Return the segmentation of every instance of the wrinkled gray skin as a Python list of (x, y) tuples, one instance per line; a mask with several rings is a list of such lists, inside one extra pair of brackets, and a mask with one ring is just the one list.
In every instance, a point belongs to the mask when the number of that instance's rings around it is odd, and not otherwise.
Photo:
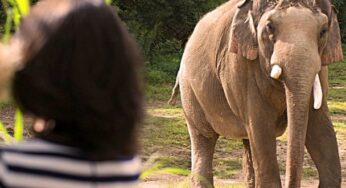
[[(341, 186), (341, 169), (335, 132), (328, 114), (328, 109), (326, 99), (328, 87), (328, 74), (327, 65), (342, 59), (342, 55), (339, 28), (336, 18), (336, 13), (327, 0), (313, 2), (287, 1), (278, 2), (270, 1), (231, 0), (208, 14), (200, 20), (186, 46), (177, 78), (177, 82), (171, 102), (175, 100), (178, 85), (180, 85), (181, 99), (191, 140), (192, 154), (192, 173), (200, 175), (213, 184), (212, 162), (215, 144), (220, 135), (230, 138), (242, 139), (244, 144), (244, 157), (243, 161), (246, 187), (277, 188), (282, 186), (280, 178), (276, 154), (276, 137), (282, 135), (287, 127), (288, 133), (288, 143), (284, 188), (300, 188), (304, 149), (305, 145), (318, 170), (320, 183), (319, 187), (337, 188)], [(313, 107), (312, 90), (314, 79), (318, 72), (320, 78), (324, 95), (322, 107), (316, 111)], [(282, 75), (277, 80), (270, 77), (270, 73), (272, 65), (279, 65), (282, 69)], [(208, 187), (200, 178), (193, 177), (192, 180), (194, 187)]]

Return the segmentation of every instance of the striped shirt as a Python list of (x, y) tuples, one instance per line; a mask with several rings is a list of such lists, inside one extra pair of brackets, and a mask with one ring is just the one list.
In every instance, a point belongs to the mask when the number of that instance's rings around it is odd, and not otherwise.
[(106, 161), (94, 161), (88, 160), (83, 156), (79, 150), (69, 147), (56, 144), (39, 139), (34, 139), (14, 145), (0, 148), (0, 187), (12, 187), (35, 188), (128, 188), (137, 187), (139, 174), (141, 169), (140, 163), (140, 159), (136, 157), (124, 157)]

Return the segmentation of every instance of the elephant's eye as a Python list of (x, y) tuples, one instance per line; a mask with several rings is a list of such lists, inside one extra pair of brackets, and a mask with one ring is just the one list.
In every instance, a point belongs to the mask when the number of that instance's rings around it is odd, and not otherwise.
[(268, 22), (266, 26), (266, 29), (269, 34), (273, 34), (275, 32), (275, 28), (272, 22)]
[(320, 32), (320, 38), (324, 37), (328, 30), (328, 28), (324, 27), (326, 28), (322, 28), (322, 30)]

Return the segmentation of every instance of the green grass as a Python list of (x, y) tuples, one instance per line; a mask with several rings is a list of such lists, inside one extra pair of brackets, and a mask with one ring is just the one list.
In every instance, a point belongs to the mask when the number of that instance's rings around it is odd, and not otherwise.
[(241, 173), (242, 167), (242, 159), (240, 158), (232, 158), (231, 160), (231, 156), (227, 156), (229, 157), (221, 158), (217, 158), (214, 163), (214, 168), (217, 169), (214, 173), (214, 175), (220, 179), (228, 179), (233, 178)]
[[(346, 61), (343, 62), (335, 63), (331, 65), (329, 65), (329, 80), (330, 86), (334, 87), (335, 86), (341, 86), (345, 87), (346, 85)], [(346, 59), (346, 56), (345, 57)]]
[(338, 101), (329, 101), (328, 104), (330, 111), (332, 115), (346, 115), (346, 102)]
[(304, 166), (303, 169), (303, 179), (309, 179), (318, 177), (318, 173), (317, 169), (313, 166)]
[(149, 115), (145, 122), (145, 132), (150, 133), (150, 138), (151, 139), (143, 141), (151, 145), (163, 148), (167, 146), (176, 147), (187, 147), (189, 139), (187, 131), (185, 127), (185, 122), (183, 118), (175, 118), (157, 117)]
[(170, 96), (173, 86), (169, 84), (148, 84), (146, 87), (146, 101), (149, 103), (166, 103), (168, 100)]
[(334, 122), (334, 126), (337, 131), (340, 130), (345, 130), (346, 132), (346, 122)]
[[(148, 110), (148, 115), (143, 128), (142, 140), (141, 141), (143, 150), (142, 152), (142, 156), (145, 161), (152, 161), (153, 164), (159, 164), (160, 168), (165, 168), (170, 167), (180, 169), (186, 172), (190, 169), (191, 165), (190, 158), (190, 142), (188, 133), (183, 115), (182, 108), (180, 107), (174, 107), (166, 105), (160, 105), (155, 107), (150, 107)], [(228, 140), (224, 138), (220, 138), (216, 147), (214, 165), (216, 169), (215, 173), (217, 177), (222, 179), (233, 178), (240, 175), (241, 169), (241, 153), (232, 154), (232, 151), (237, 151), (242, 148), (242, 144), (240, 141), (232, 140)], [(188, 174), (181, 174), (186, 176)]]
[(339, 122), (334, 122), (335, 132), (336, 130), (338, 141), (341, 142), (346, 142), (346, 122), (344, 121), (345, 122), (337, 121)]
[[(329, 89), (329, 93), (328, 100), (330, 102), (336, 101), (345, 102), (346, 96), (346, 86), (342, 87), (333, 87)], [(345, 84), (346, 84), (346, 82), (342, 83)], [(345, 66), (346, 68), (346, 65)]]
[(149, 109), (148, 112), (149, 114), (153, 114), (155, 116), (170, 116), (181, 117), (183, 116), (182, 109), (180, 106), (171, 106), (165, 105), (165, 106), (153, 108)]

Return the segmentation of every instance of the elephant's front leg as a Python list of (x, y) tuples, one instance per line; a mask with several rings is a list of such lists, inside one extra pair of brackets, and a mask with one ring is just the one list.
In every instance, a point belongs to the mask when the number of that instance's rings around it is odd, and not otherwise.
[(273, 112), (263, 104), (260, 105), (261, 101), (255, 101), (251, 106), (249, 116), (249, 123), (247, 126), (248, 139), (249, 138), (254, 170), (255, 174), (255, 183), (256, 188), (281, 188), (281, 183), (279, 171), (276, 154), (276, 149), (275, 118), (272, 117), (275, 112)]
[(250, 144), (248, 139), (243, 139), (244, 152), (243, 153), (243, 171), (246, 188), (255, 188), (255, 175), (254, 171), (252, 158), (251, 153)]
[(314, 110), (311, 108), (309, 116), (309, 120), (306, 139), (306, 146), (318, 170), (319, 174), (319, 188), (341, 188), (341, 169), (335, 132), (332, 124), (327, 114), (327, 107), (325, 103), (322, 109), (318, 110)]

